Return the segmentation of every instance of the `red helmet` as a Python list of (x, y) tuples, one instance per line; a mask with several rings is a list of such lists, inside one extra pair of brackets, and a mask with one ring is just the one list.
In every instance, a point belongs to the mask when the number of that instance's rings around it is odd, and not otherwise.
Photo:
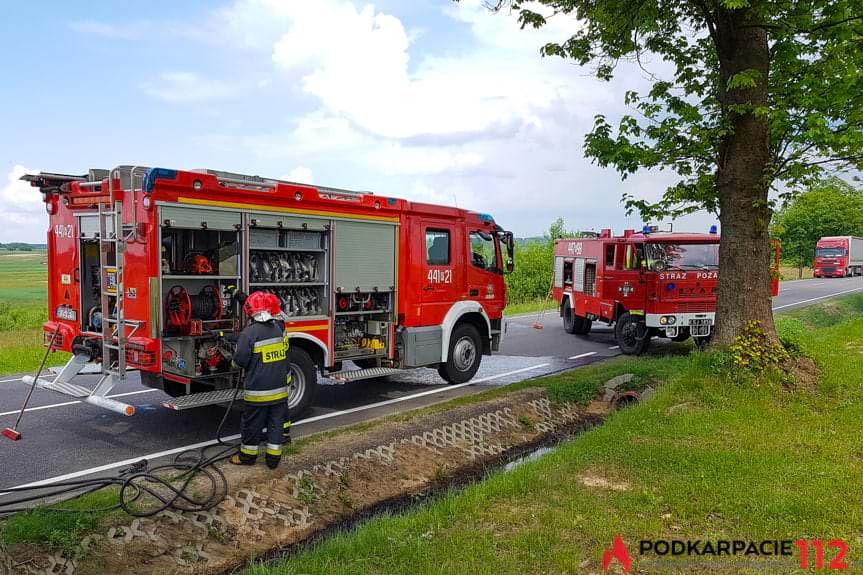
[(268, 298), (269, 302), (269, 310), (270, 314), (274, 317), (278, 316), (282, 312), (281, 305), (281, 301), (276, 295), (271, 293), (267, 293)]
[(276, 298), (273, 295), (262, 291), (257, 291), (250, 294), (246, 299), (243, 307), (246, 314), (250, 318), (262, 312), (270, 312), (271, 306), (270, 298)]

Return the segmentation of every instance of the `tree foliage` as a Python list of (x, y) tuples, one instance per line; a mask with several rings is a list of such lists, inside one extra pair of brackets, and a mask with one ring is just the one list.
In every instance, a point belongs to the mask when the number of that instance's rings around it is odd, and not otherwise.
[(531, 238), (519, 241), (515, 251), (515, 263), (514, 272), (506, 276), (508, 291), (508, 302), (516, 304), (529, 302), (546, 298), (550, 290), (553, 272), (554, 241), (561, 238), (576, 237), (578, 233), (567, 230), (563, 218), (559, 218), (551, 224), (547, 233), (541, 238)]
[(775, 215), (771, 228), (772, 234), (781, 240), (783, 259), (790, 264), (802, 267), (812, 265), (815, 246), (818, 239), (825, 236), (837, 236), (848, 235), (863, 236), (863, 192), (843, 180), (835, 177), (816, 182), (805, 191), (787, 201)]
[(497, 9), (507, 6), (518, 11), (523, 26), (542, 27), (550, 17), (532, 9), (536, 2), (555, 13), (576, 17), (581, 25), (572, 37), (542, 47), (543, 54), (571, 59), (581, 65), (594, 64), (597, 77), (610, 80), (621, 60), (633, 60), (643, 67), (646, 58), (661, 60), (651, 74), (651, 88), (645, 93), (627, 92), (623, 99), (631, 111), (614, 124), (600, 113), (585, 140), (585, 154), (601, 166), (613, 166), (624, 178), (643, 168), (673, 171), (678, 179), (657, 202), (625, 194), (624, 201), (629, 211), (638, 211), (646, 220), (686, 214), (701, 209), (717, 213), (722, 224), (716, 342), (730, 345), (751, 321), (758, 321), (770, 338), (776, 339), (772, 315), (769, 269), (751, 266), (752, 261), (767, 261), (769, 253), (768, 231), (772, 208), (769, 192), (780, 184), (791, 190), (814, 181), (826, 170), (863, 169), (863, 0), (534, 0), (498, 0)]
[[(596, 116), (594, 128), (585, 138), (585, 153), (600, 165), (615, 167), (624, 178), (643, 168), (671, 169), (680, 178), (657, 203), (626, 195), (627, 208), (641, 212), (646, 220), (679, 215), (702, 209), (719, 212), (715, 175), (722, 162), (722, 141), (733, 127), (729, 121), (734, 114), (753, 114), (768, 119), (770, 159), (762, 177), (769, 187), (782, 183), (786, 190), (813, 183), (826, 169), (863, 168), (863, 0), (810, 0), (788, 1), (720, 0), (538, 0), (556, 13), (573, 15), (585, 24), (573, 37), (542, 47), (543, 54), (570, 58), (583, 65), (594, 64), (597, 77), (610, 80), (620, 60), (635, 60), (639, 65), (657, 54), (671, 71), (668, 78), (659, 77), (660, 70), (646, 70), (654, 80), (648, 93), (626, 92), (623, 100), (632, 109), (614, 125), (603, 113)], [(770, 66), (767, 79), (756, 69), (746, 68), (720, 82), (719, 29), (738, 9), (751, 8), (758, 20), (745, 25), (762, 28), (768, 33)], [(766, 80), (768, 99), (766, 107), (735, 102), (731, 94), (753, 88)], [(524, 7), (525, 1), (500, 2), (520, 11), (522, 25), (542, 27), (549, 17)]]

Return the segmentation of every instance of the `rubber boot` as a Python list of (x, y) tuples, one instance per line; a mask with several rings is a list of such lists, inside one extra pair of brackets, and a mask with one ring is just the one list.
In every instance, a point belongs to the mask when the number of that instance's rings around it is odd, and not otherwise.
[(276, 455), (266, 454), (265, 459), (266, 464), (268, 468), (272, 470), (278, 467), (281, 459), (281, 455)]

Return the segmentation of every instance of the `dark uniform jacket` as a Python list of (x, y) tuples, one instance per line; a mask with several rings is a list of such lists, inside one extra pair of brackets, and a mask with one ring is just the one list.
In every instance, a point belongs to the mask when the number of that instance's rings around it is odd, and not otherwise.
[(244, 400), (248, 403), (256, 405), (267, 405), (287, 400), (288, 395), (289, 373), (288, 342), (280, 322), (272, 320), (265, 322), (253, 322), (242, 331), (238, 338), (233, 359), (234, 363), (245, 370), (244, 383)]

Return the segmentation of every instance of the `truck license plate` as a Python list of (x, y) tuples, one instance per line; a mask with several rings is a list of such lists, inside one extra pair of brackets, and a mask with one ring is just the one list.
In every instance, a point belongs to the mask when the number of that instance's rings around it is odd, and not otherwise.
[(689, 324), (690, 328), (690, 334), (693, 336), (709, 336), (711, 331), (712, 321), (710, 318), (695, 318), (690, 320)]

